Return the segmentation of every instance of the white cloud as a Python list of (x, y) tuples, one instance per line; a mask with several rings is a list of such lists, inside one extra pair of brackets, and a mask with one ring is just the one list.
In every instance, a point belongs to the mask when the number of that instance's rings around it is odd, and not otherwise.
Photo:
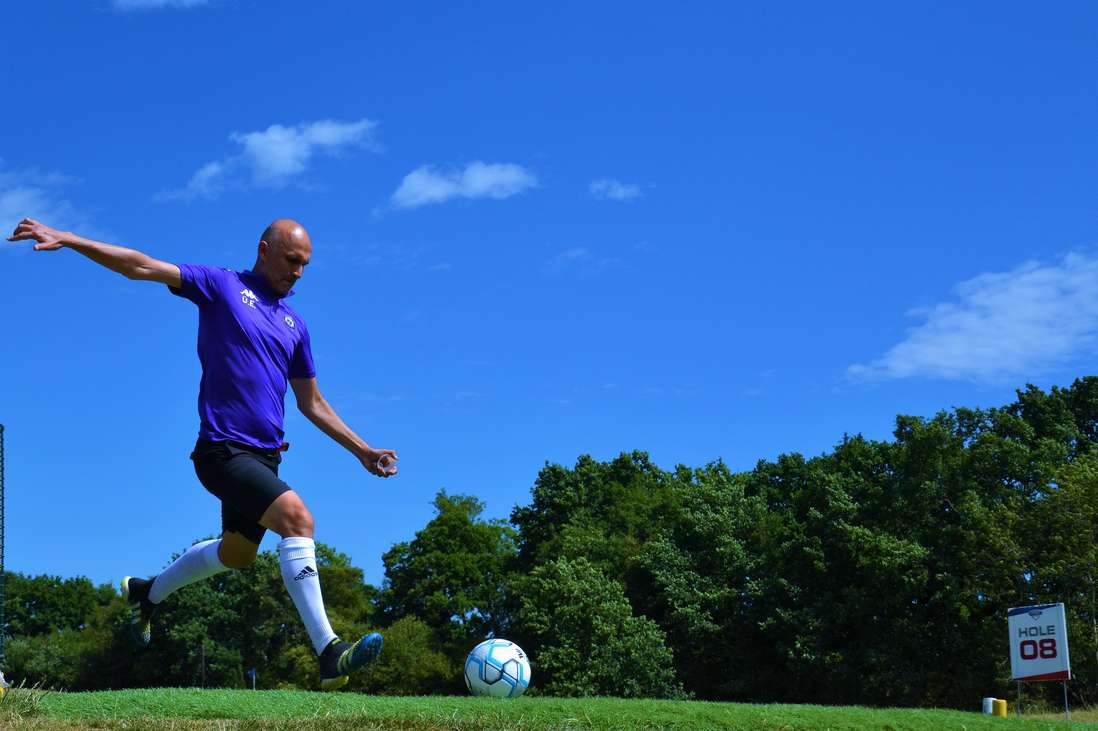
[(505, 199), (537, 186), (537, 178), (530, 172), (516, 164), (487, 164), (476, 160), (460, 171), (456, 170), (440, 172), (429, 166), (422, 166), (405, 176), (401, 184), (391, 197), (393, 207), (407, 209), (434, 203), (440, 203), (455, 197), (474, 199), (479, 198)]
[(377, 123), (366, 119), (348, 123), (324, 120), (305, 125), (286, 127), (275, 124), (263, 132), (233, 133), (232, 139), (244, 145), (244, 154), (252, 168), (256, 183), (280, 185), (288, 178), (305, 170), (315, 151), (336, 155), (343, 148), (372, 143), (371, 132)]
[(227, 167), (226, 163), (214, 161), (202, 166), (199, 170), (194, 173), (179, 197), (192, 198), (197, 197), (210, 198), (215, 197), (222, 192), (224, 185), (224, 177)]
[(113, 5), (115, 9), (123, 11), (140, 10), (147, 10), (167, 8), (189, 8), (196, 7), (208, 4), (208, 0), (114, 0)]
[(603, 178), (590, 182), (589, 187), (590, 194), (598, 199), (608, 199), (622, 201), (634, 199), (641, 196), (641, 190), (639, 186), (634, 184), (626, 184), (611, 178)]
[(37, 188), (20, 186), (9, 188), (0, 188), (0, 219), (5, 227), (13, 229), (24, 218), (40, 218), (45, 221), (51, 218), (50, 214), (55, 205), (48, 198), (44, 191)]
[(1053, 264), (1028, 262), (1008, 272), (982, 274), (955, 286), (956, 299), (910, 312), (923, 321), (909, 330), (906, 338), (873, 362), (848, 367), (848, 375), (861, 380), (922, 377), (995, 382), (1032, 376), (1098, 353), (1098, 255), (1074, 253)]
[[(62, 193), (60, 189), (77, 181), (70, 176), (51, 172), (43, 172), (35, 169), (13, 170), (2, 169), (3, 161), (0, 159), (0, 228), (5, 238), (23, 218), (34, 218), (54, 227), (67, 229), (84, 227), (86, 223)], [(0, 250), (16, 248), (9, 242), (1, 242)]]
[(354, 122), (326, 120), (292, 126), (272, 125), (265, 130), (245, 133), (233, 132), (229, 138), (243, 147), (239, 154), (205, 164), (194, 173), (184, 188), (160, 194), (159, 199), (174, 199), (214, 198), (227, 188), (242, 187), (247, 183), (268, 187), (283, 187), (294, 177), (306, 171), (316, 154), (337, 155), (348, 148), (373, 146), (372, 132), (378, 123), (364, 118)]
[(77, 178), (60, 173), (43, 171), (37, 168), (28, 168), (16, 170), (4, 170), (4, 160), (0, 157), (0, 187), (11, 187), (18, 184), (46, 187), (58, 187), (80, 182)]

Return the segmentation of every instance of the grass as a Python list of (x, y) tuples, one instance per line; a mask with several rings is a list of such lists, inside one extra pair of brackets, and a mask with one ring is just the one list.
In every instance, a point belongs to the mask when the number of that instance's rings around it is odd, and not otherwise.
[(325, 694), (297, 691), (153, 689), (82, 693), (45, 692), (32, 689), (12, 689), (0, 701), (0, 729), (47, 731), (78, 729), (178, 731), (204, 730), (285, 731), (426, 729), (434, 731), (461, 731), (480, 729), (543, 731), (553, 729), (665, 729), (678, 731), (722, 729), (776, 731), (833, 731), (860, 730), (901, 731), (997, 731), (1098, 729), (1088, 721), (1098, 721), (1098, 713), (1076, 713), (1071, 724), (1053, 715), (1002, 719), (959, 711), (791, 705), (766, 705), (650, 700), (526, 698), (507, 701), (466, 697), (375, 697), (347, 693)]

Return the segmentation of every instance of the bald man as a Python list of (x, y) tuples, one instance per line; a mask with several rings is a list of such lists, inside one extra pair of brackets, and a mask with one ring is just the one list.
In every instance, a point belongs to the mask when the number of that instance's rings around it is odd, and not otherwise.
[(172, 293), (196, 304), (199, 312), (198, 351), (202, 372), (199, 399), (200, 432), (191, 456), (198, 479), (221, 503), (222, 537), (194, 545), (153, 579), (123, 578), (122, 594), (134, 607), (132, 626), (135, 642), (146, 647), (152, 639), (151, 623), (157, 607), (172, 591), (228, 570), (252, 565), (266, 529), (283, 537), (278, 547), (282, 577), (318, 654), (322, 689), (333, 690), (346, 685), (349, 673), (375, 659), (383, 646), (381, 634), (371, 633), (352, 644), (339, 639), (331, 627), (323, 605), (315, 552), (313, 517), (297, 493), (277, 476), (284, 444), (284, 399), (288, 382), (293, 388), (299, 410), (326, 434), (352, 453), (368, 472), (383, 478), (396, 474), (396, 452), (371, 447), (342, 421), (318, 390), (308, 330), (302, 317), (285, 303), (311, 258), (312, 245), (306, 230), (294, 220), (275, 220), (261, 235), (253, 269), (242, 271), (160, 261), (135, 250), (91, 240), (24, 218), (8, 241), (34, 240), (36, 252), (69, 248), (128, 278), (164, 283)]

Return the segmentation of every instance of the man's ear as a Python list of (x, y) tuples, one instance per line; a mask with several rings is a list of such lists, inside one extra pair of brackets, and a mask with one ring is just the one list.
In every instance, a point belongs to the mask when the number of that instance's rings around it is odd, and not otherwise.
[(271, 248), (268, 242), (262, 239), (259, 243), (257, 253), (259, 260), (265, 260)]

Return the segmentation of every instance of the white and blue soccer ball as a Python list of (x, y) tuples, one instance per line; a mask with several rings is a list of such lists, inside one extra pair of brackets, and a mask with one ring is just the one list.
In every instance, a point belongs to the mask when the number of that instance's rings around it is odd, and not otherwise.
[(467, 657), (464, 668), (464, 676), (467, 687), (473, 695), (503, 698), (514, 698), (523, 694), (529, 685), (531, 677), (531, 671), (529, 661), (525, 653), (516, 643), (503, 639), (488, 639), (476, 645)]

